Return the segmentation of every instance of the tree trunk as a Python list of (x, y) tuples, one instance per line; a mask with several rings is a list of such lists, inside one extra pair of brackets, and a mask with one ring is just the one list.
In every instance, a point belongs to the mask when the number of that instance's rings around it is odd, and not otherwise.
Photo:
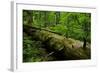
[(31, 35), (33, 40), (37, 40), (41, 41), (44, 46), (45, 47), (47, 51), (52, 52), (54, 52), (55, 56), (68, 60), (73, 60), (86, 59), (90, 59), (90, 49), (89, 47), (89, 52), (87, 52), (87, 51), (83, 49), (83, 45), (81, 41), (80, 43), (80, 41), (69, 38), (67, 38), (63, 36), (59, 35), (44, 29), (40, 28), (33, 27), (25, 25), (24, 26), (23, 31), (29, 35), (30, 37)]
[(83, 47), (85, 50), (86, 46), (86, 38), (83, 39), (84, 41)]

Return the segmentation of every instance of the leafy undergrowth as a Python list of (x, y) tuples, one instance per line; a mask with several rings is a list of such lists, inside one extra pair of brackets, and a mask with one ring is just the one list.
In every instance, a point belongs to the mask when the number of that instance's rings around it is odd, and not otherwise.
[[(31, 39), (31, 37), (27, 36), (24, 32), (24, 36), (23, 41), (24, 39), (23, 44), (23, 62), (36, 62), (45, 61), (49, 61), (55, 59), (51, 56), (48, 56), (49, 53), (47, 52), (45, 48), (42, 48), (43, 46), (40, 41), (36, 41)], [(34, 44), (34, 45), (33, 46), (33, 44)]]

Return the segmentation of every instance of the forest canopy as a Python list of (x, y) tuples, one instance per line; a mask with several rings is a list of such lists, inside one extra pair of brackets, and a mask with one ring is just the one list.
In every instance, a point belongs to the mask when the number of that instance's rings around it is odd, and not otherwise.
[[(90, 51), (91, 37), (91, 13), (73, 12), (68, 12), (56, 11), (52, 11), (30, 10), (23, 10), (23, 27), (25, 27), (25, 29), (23, 29), (23, 62), (32, 62), (49, 61), (54, 61), (64, 60), (81, 59), (90, 59), (91, 55)], [(81, 49), (79, 48), (83, 49), (79, 51), (81, 53), (85, 55), (79, 55), (82, 57), (77, 56), (76, 53), (78, 53), (77, 50), (75, 54), (73, 52), (73, 50), (70, 50), (73, 54), (67, 54), (68, 56), (60, 54), (63, 53), (67, 53), (69, 52), (64, 52), (60, 51), (60, 52), (54, 50), (50, 50), (52, 49), (58, 49), (59, 43), (58, 45), (59, 41), (64, 39), (60, 39), (61, 37), (67, 39), (63, 41), (65, 42), (74, 42), (75, 46), (73, 44), (69, 44), (73, 47), (68, 47), (68, 44), (70, 43), (67, 44), (67, 48), (72, 49), (76, 49), (74, 48)], [(65, 45), (62, 41), (61, 43), (63, 46), (59, 48), (63, 48), (65, 51), (66, 49)], [(52, 46), (51, 43), (56, 41), (53, 41), (57, 39), (58, 41), (55, 43), (53, 44), (56, 44)], [(43, 37), (44, 35), (46, 36), (45, 38)], [(52, 35), (56, 35), (54, 36), (50, 36)], [(55, 38), (54, 40), (51, 38)], [(51, 49), (48, 51), (47, 49)], [(45, 34), (42, 33), (46, 32), (45, 33)], [(46, 39), (47, 38), (49, 39)], [(69, 41), (68, 40), (69, 38)], [(54, 48), (55, 47), (57, 48)]]

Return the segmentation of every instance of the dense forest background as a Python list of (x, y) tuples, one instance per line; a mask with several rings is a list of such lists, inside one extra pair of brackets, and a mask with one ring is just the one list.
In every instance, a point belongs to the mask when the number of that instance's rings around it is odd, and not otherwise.
[[(69, 38), (74, 41), (77, 45), (74, 47), (73, 46), (72, 44), (72, 48), (74, 48), (76, 47), (81, 48), (79, 47), (77, 47), (81, 45), (82, 46), (80, 47), (84, 50), (84, 48), (90, 47), (88, 48), (90, 49), (91, 39), (91, 13), (72, 12), (68, 12), (52, 11), (41, 11), (37, 10), (39, 11), (33, 10), (23, 10), (23, 27), (27, 25), (27, 26), (31, 26), (41, 30), (38, 31), (44, 30), (49, 32), (52, 33), (59, 35), (67, 39), (68, 38), (69, 40)], [(54, 42), (49, 40), (51, 39), (45, 41), (45, 43), (43, 41), (35, 39), (32, 38), (35, 36), (30, 35), (25, 32), (24, 33), (24, 28), (23, 31), (23, 62), (32, 62), (49, 61), (53, 61), (66, 60), (70, 60), (70, 58), (71, 57), (67, 58), (63, 57), (64, 56), (60, 54), (64, 52), (59, 52), (56, 54), (55, 55), (55, 51), (46, 51), (47, 47), (44, 47), (44, 44), (47, 43), (49, 42), (47, 41)], [(90, 51), (89, 49), (88, 52), (89, 52), (87, 56), (89, 57), (87, 59), (91, 58), (90, 57)], [(55, 47), (58, 47), (59, 49), (59, 44)], [(29, 32), (27, 33), (31, 33), (33, 32)], [(76, 41), (77, 39), (78, 41), (78, 42)], [(72, 57), (73, 57), (75, 56), (70, 56)], [(75, 59), (73, 58), (71, 58), (71, 59)], [(85, 51), (86, 52), (87, 52), (87, 50)], [(40, 37), (42, 37), (41, 35)], [(86, 54), (88, 53), (84, 53)]]

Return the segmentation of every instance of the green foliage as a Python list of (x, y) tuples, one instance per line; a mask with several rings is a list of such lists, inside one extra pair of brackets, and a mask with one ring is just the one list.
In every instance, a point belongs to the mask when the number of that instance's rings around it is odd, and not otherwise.
[[(77, 40), (84, 41), (84, 37), (88, 43), (91, 43), (91, 14), (89, 13), (72, 12), (66, 12), (50, 11), (43, 11), (27, 10), (23, 10), (23, 26), (26, 25), (30, 25), (35, 27), (44, 28), (60, 34), (61, 35), (67, 38), (73, 38)], [(33, 62), (44, 61), (53, 60), (53, 57), (46, 57), (42, 55), (46, 55), (48, 54), (45, 49), (44, 49), (41, 41), (33, 40), (32, 41), (31, 36), (27, 35), (25, 34), (27, 33), (24, 33), (23, 40), (24, 40), (23, 43), (23, 61), (26, 62)], [(46, 36), (44, 39), (47, 38)]]
[[(34, 62), (47, 61), (55, 59), (54, 58), (50, 56), (46, 57), (47, 54), (48, 56), (48, 52), (45, 51), (47, 50), (42, 47), (43, 46), (41, 42), (39, 41), (32, 40), (30, 36), (29, 36), (24, 33), (23, 44), (23, 62)], [(34, 44), (34, 45), (33, 46), (33, 44)]]
[(60, 34), (64, 36), (66, 35), (68, 29), (67, 29), (65, 25), (57, 25), (53, 27), (48, 28), (51, 30)]

